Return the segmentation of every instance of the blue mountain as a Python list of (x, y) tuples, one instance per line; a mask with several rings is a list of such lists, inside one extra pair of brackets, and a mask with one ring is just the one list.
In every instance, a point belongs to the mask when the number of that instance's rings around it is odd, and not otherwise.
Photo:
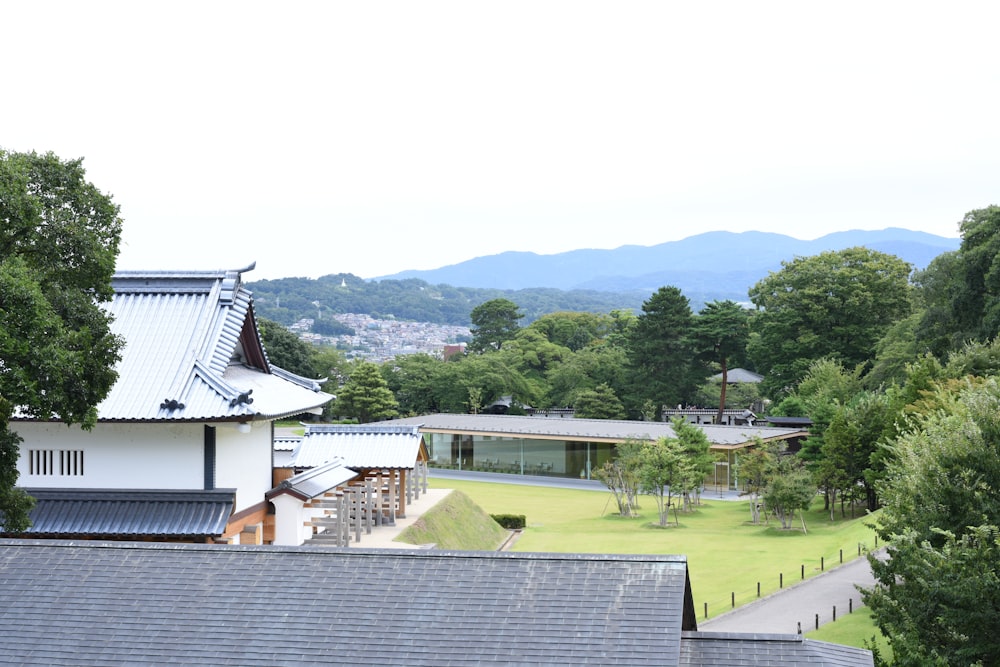
[(900, 257), (918, 269), (924, 269), (938, 254), (959, 249), (961, 240), (898, 228), (874, 231), (857, 230), (833, 233), (814, 240), (805, 241), (781, 234), (757, 232), (708, 232), (677, 241), (650, 246), (625, 245), (612, 250), (584, 249), (548, 255), (525, 252), (509, 252), (477, 258), (431, 270), (410, 270), (374, 279), (387, 280), (419, 279), (431, 284), (511, 290), (534, 288), (576, 289), (621, 292), (640, 291), (648, 294), (665, 285), (674, 285), (694, 300), (723, 298), (746, 299), (746, 290), (770, 272), (779, 270), (783, 262), (828, 251), (861, 246)]

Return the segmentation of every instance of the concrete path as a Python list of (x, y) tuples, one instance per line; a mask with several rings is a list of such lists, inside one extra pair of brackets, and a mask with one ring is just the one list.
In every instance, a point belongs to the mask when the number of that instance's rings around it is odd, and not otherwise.
[(861, 557), (827, 571), (748, 604), (710, 619), (698, 621), (698, 630), (726, 632), (773, 633), (807, 633), (817, 628), (817, 613), (819, 626), (832, 621), (835, 606), (838, 619), (848, 614), (852, 603), (855, 609), (862, 606), (860, 593), (855, 585), (870, 587), (875, 583), (867, 558)]

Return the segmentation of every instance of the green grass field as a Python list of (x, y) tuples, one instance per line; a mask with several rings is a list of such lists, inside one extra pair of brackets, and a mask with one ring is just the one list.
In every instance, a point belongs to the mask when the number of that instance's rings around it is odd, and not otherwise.
[[(869, 525), (876, 516), (830, 521), (818, 497), (813, 509), (805, 515), (806, 534), (797, 522), (795, 530), (783, 531), (773, 520), (767, 525), (750, 525), (749, 501), (713, 500), (709, 492), (695, 512), (678, 516), (680, 525), (663, 528), (654, 525), (657, 519), (654, 501), (646, 498), (638, 518), (617, 517), (615, 503), (609, 492), (569, 490), (533, 486), (436, 479), (429, 480), (432, 487), (459, 489), (488, 513), (525, 514), (528, 526), (511, 550), (527, 552), (575, 552), (590, 553), (679, 554), (687, 556), (696, 610), (701, 621), (707, 602), (709, 618), (730, 609), (734, 592), (737, 606), (755, 600), (759, 581), (761, 595), (773, 593), (783, 581), (786, 586), (817, 574), (840, 563), (841, 551), (845, 562), (858, 557), (859, 545), (862, 553), (875, 547), (875, 535)], [(877, 632), (869, 622), (856, 641), (837, 641), (857, 646)]]

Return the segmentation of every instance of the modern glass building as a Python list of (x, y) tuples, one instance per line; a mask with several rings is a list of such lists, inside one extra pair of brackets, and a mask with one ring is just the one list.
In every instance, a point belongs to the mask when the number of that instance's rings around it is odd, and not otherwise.
[[(617, 444), (630, 440), (656, 440), (663, 437), (675, 437), (670, 423), (636, 421), (465, 414), (430, 414), (384, 422), (388, 424), (418, 425), (427, 447), (430, 467), (486, 472), (591, 479), (593, 472), (615, 457)], [(800, 429), (745, 425), (741, 426), (698, 425), (704, 430), (718, 461), (711, 485), (737, 489), (739, 452), (754, 445), (759, 437), (762, 441), (785, 440), (793, 446), (808, 433)]]

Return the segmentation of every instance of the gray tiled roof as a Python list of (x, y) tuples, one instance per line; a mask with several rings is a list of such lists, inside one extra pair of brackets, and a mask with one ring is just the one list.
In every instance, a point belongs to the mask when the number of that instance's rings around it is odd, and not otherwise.
[(422, 437), (416, 425), (390, 425), (363, 424), (359, 425), (309, 425), (292, 458), (292, 466), (299, 468), (313, 467), (338, 458), (343, 460), (345, 466), (353, 468), (412, 469), (419, 455)]
[[(106, 307), (113, 320), (111, 330), (126, 341), (119, 364), (115, 365), (120, 377), (98, 409), (99, 419), (109, 421), (194, 420), (230, 420), (244, 418), (270, 418), (299, 413), (321, 406), (333, 397), (320, 391), (317, 383), (269, 366), (254, 323), (251, 293), (243, 287), (241, 271), (144, 272), (134, 271), (116, 273), (113, 279), (114, 297)], [(240, 396), (253, 389), (252, 401), (240, 401)], [(163, 406), (172, 400), (184, 406), (172, 409)]]
[(682, 636), (681, 655), (681, 664), (698, 665), (711, 665), (717, 667), (788, 667), (796, 665), (808, 665), (814, 667), (865, 667), (874, 665), (871, 651), (836, 644), (806, 639), (799, 635), (724, 633), (696, 632), (684, 632)]
[(0, 608), (1, 659), (22, 665), (142, 665), (185, 664), (299, 666), (342, 664), (463, 666), (502, 665), (677, 665), (685, 607), (691, 603), (685, 558), (677, 556), (632, 556), (344, 549), (0, 540), (0, 576), (4, 601)]
[(134, 490), (36, 489), (30, 488), (24, 490), (38, 501), (30, 514), (32, 525), (27, 535), (99, 538), (110, 539), (219, 537), (223, 534), (235, 503), (235, 489), (226, 489), (206, 491), (192, 490)]
[[(552, 418), (500, 415), (484, 415), (436, 413), (387, 421), (380, 424), (400, 424), (417, 425), (425, 432), (431, 431), (493, 434), (540, 439), (569, 439), (591, 441), (610, 441), (619, 442), (629, 439), (658, 439), (662, 437), (673, 438), (675, 434), (670, 424), (666, 422), (565, 418)], [(712, 445), (733, 446), (750, 443), (758, 436), (765, 440), (787, 438), (804, 433), (800, 429), (752, 426), (699, 425)]]

